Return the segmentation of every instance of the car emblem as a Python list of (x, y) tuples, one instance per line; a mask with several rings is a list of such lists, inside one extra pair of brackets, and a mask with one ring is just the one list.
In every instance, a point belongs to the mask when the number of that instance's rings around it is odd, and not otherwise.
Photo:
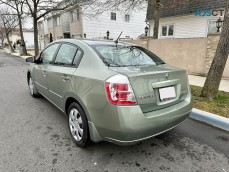
[(170, 77), (169, 73), (166, 73), (165, 79), (166, 77), (167, 81)]

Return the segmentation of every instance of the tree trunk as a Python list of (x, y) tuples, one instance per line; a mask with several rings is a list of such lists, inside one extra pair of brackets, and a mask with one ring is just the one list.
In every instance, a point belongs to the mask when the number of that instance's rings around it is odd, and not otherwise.
[(18, 16), (19, 24), (20, 35), (21, 39), (21, 43), (20, 47), (21, 49), (22, 55), (27, 55), (27, 51), (24, 39), (23, 31), (21, 19), (20, 13)]
[(153, 9), (154, 13), (153, 15), (154, 23), (153, 37), (154, 39), (158, 39), (159, 31), (159, 26), (160, 10), (161, 5), (160, 7), (160, 1), (156, 0), (148, 0), (148, 10), (151, 9)]
[(15, 52), (13, 47), (10, 41), (9, 37), (9, 33), (6, 33), (6, 35), (7, 41), (10, 47), (11, 52)]
[(37, 19), (37, 15), (38, 14), (34, 13), (33, 18), (34, 32), (34, 44), (35, 52), (35, 56), (38, 56), (39, 55), (39, 51), (38, 36), (38, 32)]
[(210, 100), (213, 100), (217, 95), (220, 83), (223, 73), (227, 60), (229, 53), (229, 10), (228, 12), (229, 6), (229, 0), (227, 0), (227, 2), (224, 19), (224, 23), (222, 29), (222, 31), (218, 46), (212, 63), (205, 82), (204, 86), (202, 90), (201, 96), (206, 97)]
[(160, 11), (160, 6), (155, 3), (154, 8), (154, 30), (153, 39), (158, 39), (159, 31), (159, 25)]
[(4, 43), (4, 38), (2, 38), (1, 41), (2, 48), (5, 46), (3, 45)]

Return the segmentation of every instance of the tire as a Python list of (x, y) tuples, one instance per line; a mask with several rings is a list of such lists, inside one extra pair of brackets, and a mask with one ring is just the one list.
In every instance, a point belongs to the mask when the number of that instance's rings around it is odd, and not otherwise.
[(28, 81), (29, 89), (31, 96), (36, 98), (36, 97), (40, 96), (40, 95), (35, 87), (33, 80), (30, 74)]
[(84, 147), (88, 146), (91, 143), (90, 138), (88, 123), (87, 117), (86, 116), (83, 110), (77, 103), (73, 102), (74, 103), (71, 103), (68, 109), (68, 124), (70, 133), (76, 145), (83, 148)]

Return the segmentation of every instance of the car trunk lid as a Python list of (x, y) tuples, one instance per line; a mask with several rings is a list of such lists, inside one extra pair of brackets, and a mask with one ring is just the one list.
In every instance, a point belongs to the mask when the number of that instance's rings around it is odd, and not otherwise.
[(143, 66), (121, 67), (110, 67), (110, 69), (124, 75), (128, 77), (136, 97), (138, 103), (144, 113), (164, 108), (171, 106), (180, 102), (184, 100), (188, 93), (188, 84), (186, 72), (185, 70), (174, 67), (164, 64), (162, 65), (152, 66)]

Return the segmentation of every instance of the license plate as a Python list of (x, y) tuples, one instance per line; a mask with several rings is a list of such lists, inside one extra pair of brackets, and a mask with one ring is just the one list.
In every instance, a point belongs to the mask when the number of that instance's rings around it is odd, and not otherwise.
[(167, 88), (163, 88), (159, 89), (160, 100), (163, 101), (165, 101), (175, 98), (176, 96), (175, 88), (173, 87), (165, 87)]

